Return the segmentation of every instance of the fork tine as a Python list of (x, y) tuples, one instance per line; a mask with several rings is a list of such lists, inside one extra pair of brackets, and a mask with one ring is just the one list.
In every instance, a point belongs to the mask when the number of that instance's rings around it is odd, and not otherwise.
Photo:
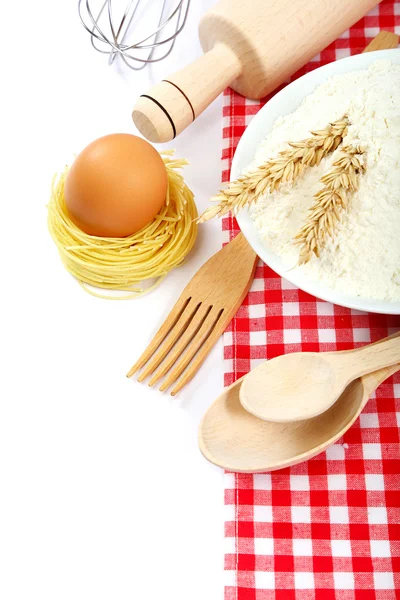
[(185, 299), (180, 297), (173, 307), (162, 325), (159, 329), (146, 349), (137, 361), (131, 368), (127, 374), (127, 378), (133, 375), (144, 366), (177, 323), (180, 318), (187, 307), (191, 299), (190, 297)]
[(200, 305), (200, 302), (196, 304), (189, 302), (177, 320), (165, 339), (160, 343), (158, 348), (147, 365), (145, 365), (144, 369), (137, 378), (138, 382), (142, 382), (155, 371), (174, 346), (179, 338), (182, 336), (191, 323), (199, 309)]
[(193, 377), (220, 336), (226, 325), (221, 326), (221, 318), (224, 311), (220, 310), (216, 315), (216, 311), (212, 313), (211, 318), (208, 318), (200, 334), (196, 338), (194, 342), (165, 380), (160, 387), (160, 391), (164, 391), (176, 382), (185, 369), (190, 365), (189, 369), (187, 370), (172, 391), (170, 395), (175, 395)]
[(211, 306), (202, 305), (196, 313), (186, 330), (185, 330), (159, 368), (153, 375), (149, 382), (149, 386), (152, 386), (160, 380), (170, 369), (188, 346), (196, 337), (203, 326), (212, 308)]
[(220, 337), (226, 326), (220, 328), (217, 324), (203, 345), (188, 369), (184, 373), (174, 388), (170, 391), (171, 396), (175, 396), (186, 384), (190, 382), (200, 368), (209, 353), (217, 341)]

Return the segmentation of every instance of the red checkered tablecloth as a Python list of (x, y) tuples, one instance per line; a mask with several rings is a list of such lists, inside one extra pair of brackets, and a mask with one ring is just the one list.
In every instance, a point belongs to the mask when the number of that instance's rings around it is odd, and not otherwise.
[[(400, 378), (398, 374), (380, 386), (359, 419), (341, 440), (324, 453), (305, 463), (269, 474), (225, 474), (225, 497), (226, 511), (225, 600), (394, 600), (400, 597)], [(225, 368), (225, 385), (230, 384), (262, 361), (286, 352), (338, 350), (350, 349), (381, 338), (400, 328), (400, 317), (368, 314), (336, 306), (317, 299), (297, 289), (260, 262), (249, 294), (224, 336)], [(299, 72), (297, 76), (333, 60), (361, 52), (381, 28), (400, 33), (400, 2), (386, 0), (332, 44)], [(263, 103), (248, 101), (232, 91), (226, 90), (223, 110), (224, 118), (223, 182), (228, 180), (231, 160), (238, 142), (246, 126)], [(226, 242), (238, 232), (235, 219), (227, 217), (223, 221)]]

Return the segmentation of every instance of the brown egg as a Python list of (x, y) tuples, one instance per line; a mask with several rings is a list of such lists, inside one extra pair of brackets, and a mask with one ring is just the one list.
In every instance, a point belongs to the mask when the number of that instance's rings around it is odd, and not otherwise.
[(113, 134), (99, 138), (87, 146), (76, 158), (66, 178), (64, 191), (67, 210), (73, 222), (82, 230), (88, 234), (103, 237), (125, 237), (136, 232), (152, 221), (165, 202), (168, 182), (166, 169), (162, 158), (152, 145), (141, 138), (128, 134)]

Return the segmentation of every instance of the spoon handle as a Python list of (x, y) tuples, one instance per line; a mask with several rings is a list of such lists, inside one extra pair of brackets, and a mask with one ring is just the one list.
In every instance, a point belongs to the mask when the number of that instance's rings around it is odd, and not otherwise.
[(377, 344), (371, 344), (358, 349), (352, 352), (354, 363), (349, 355), (346, 360), (346, 369), (350, 370), (351, 368), (353, 377), (359, 377), (386, 367), (390, 367), (400, 362), (400, 337), (393, 337), (381, 342)]
[(365, 407), (372, 393), (387, 379), (398, 371), (400, 370), (400, 364), (399, 363), (379, 370), (371, 373), (367, 375), (363, 376), (363, 380), (364, 388), (367, 392), (364, 396), (363, 401), (361, 406), (361, 410)]

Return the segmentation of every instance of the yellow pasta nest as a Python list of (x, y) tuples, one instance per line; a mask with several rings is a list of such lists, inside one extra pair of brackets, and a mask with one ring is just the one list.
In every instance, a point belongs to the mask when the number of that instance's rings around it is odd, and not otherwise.
[[(183, 177), (177, 170), (188, 164), (186, 160), (173, 158), (173, 151), (165, 151), (161, 153), (168, 174), (168, 187), (166, 203), (150, 224), (134, 234), (125, 238), (105, 238), (88, 235), (82, 231), (72, 222), (67, 213), (64, 195), (64, 184), (69, 169), (68, 167), (53, 180), (51, 197), (48, 207), (48, 224), (50, 233), (57, 246), (64, 266), (79, 282), (86, 291), (98, 297), (114, 299), (127, 299), (145, 294), (155, 288), (171, 270), (181, 265), (194, 244), (197, 234), (197, 225), (195, 221), (198, 215), (193, 194), (185, 183)], [(117, 295), (99, 293), (95, 288), (125, 292)], [(150, 286), (143, 287), (143, 282), (151, 280)]]

